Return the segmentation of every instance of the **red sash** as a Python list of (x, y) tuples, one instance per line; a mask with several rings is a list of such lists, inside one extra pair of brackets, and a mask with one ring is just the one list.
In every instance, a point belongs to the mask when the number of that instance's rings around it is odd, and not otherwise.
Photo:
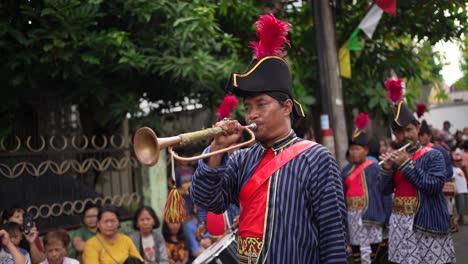
[[(415, 187), (404, 177), (402, 173), (398, 170), (399, 171), (396, 171), (393, 179), (394, 183), (395, 191), (395, 196), (398, 197), (416, 197), (417, 193), (417, 191)], [(411, 157), (412, 161), (416, 161), (421, 157), (431, 150), (432, 149), (428, 147), (424, 147), (419, 150)]]
[(240, 207), (241, 211), (239, 221), (238, 235), (244, 237), (252, 237), (262, 239), (264, 224), (266, 207), (268, 192), (268, 181), (270, 177), (284, 165), (302, 152), (317, 144), (317, 143), (310, 141), (299, 141), (281, 152), (277, 155), (273, 157), (263, 165), (262, 163), (263, 159), (249, 180), (242, 188), (239, 195)]
[(373, 164), (373, 160), (366, 160), (366, 161), (354, 169), (350, 175), (345, 179), (346, 191), (346, 197), (363, 197), (364, 195), (364, 190), (363, 183), (361, 175), (364, 170), (372, 164)]
[(433, 148), (433, 143), (430, 142), (424, 147)]

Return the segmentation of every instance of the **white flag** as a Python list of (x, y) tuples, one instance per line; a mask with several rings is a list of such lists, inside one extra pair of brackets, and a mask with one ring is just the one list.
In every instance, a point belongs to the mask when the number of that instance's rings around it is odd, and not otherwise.
[(383, 12), (381, 8), (374, 4), (370, 10), (368, 12), (362, 21), (360, 22), (359, 27), (368, 37), (368, 38), (372, 39), (373, 34), (382, 16)]

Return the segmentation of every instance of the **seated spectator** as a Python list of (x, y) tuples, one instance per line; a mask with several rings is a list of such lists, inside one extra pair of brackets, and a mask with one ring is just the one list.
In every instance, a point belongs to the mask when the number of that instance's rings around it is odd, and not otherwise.
[(190, 246), (185, 236), (184, 227), (182, 223), (169, 223), (166, 221), (164, 221), (162, 227), (162, 233), (165, 240), (166, 247), (169, 260), (171, 264), (173, 263), (182, 264), (188, 263), (189, 259), (189, 250)]
[(27, 263), (25, 257), (20, 251), (11, 241), (8, 232), (2, 229), (0, 231), (0, 263), (5, 264), (20, 264)]
[(71, 232), (71, 243), (72, 247), (68, 255), (79, 260), (80, 261), (82, 256), (81, 256), (84, 249), (86, 241), (95, 235), (97, 231), (97, 225), (98, 207), (91, 203), (87, 203), (84, 208), (82, 222), (83, 226), (78, 229)]
[(168, 260), (165, 243), (160, 227), (160, 222), (154, 210), (148, 206), (143, 206), (136, 211), (134, 216), (133, 223), (134, 229), (138, 231), (129, 235), (140, 254), (144, 259), (146, 264), (160, 263), (169, 263)]
[(75, 259), (70, 258), (66, 257), (68, 247), (70, 243), (70, 237), (66, 230), (59, 229), (57, 230), (51, 231), (47, 233), (43, 240), (45, 248), (46, 254), (46, 259), (40, 264), (79, 264), (79, 262)]
[(19, 224), (12, 222), (4, 224), (3, 223), (2, 228), (6, 231), (7, 231), (11, 242), (14, 244), (25, 257), (26, 259), (26, 263), (31, 263), (30, 257), (28, 251), (23, 248), (19, 247), (20, 243), (23, 238), (23, 233), (21, 232), (21, 228)]
[[(37, 229), (34, 225), (29, 232), (24, 232), (24, 236), (19, 245), (22, 248), (26, 249), (30, 256), (32, 264), (36, 264), (42, 262), (45, 258), (45, 257), (42, 245), (38, 235), (39, 234)], [(22, 228), (24, 221), (24, 210), (21, 208), (16, 206), (11, 208), (4, 210), (2, 216), (2, 223), (8, 223), (13, 222), (19, 224)]]
[(193, 261), (197, 257), (207, 248), (211, 245), (212, 241), (208, 236), (204, 237), (196, 233), (198, 232), (197, 227), (199, 222), (197, 216), (198, 207), (194, 204), (190, 213), (189, 211), (185, 221), (185, 236), (190, 246), (189, 253), (190, 253), (189, 260)]
[(99, 210), (98, 217), (98, 233), (87, 241), (83, 252), (82, 259), (84, 264), (106, 264), (123, 263), (129, 259), (136, 259), (143, 262), (143, 259), (137, 250), (131, 239), (128, 236), (118, 232), (118, 230), (120, 223), (119, 215), (115, 207), (111, 206), (105, 206)]

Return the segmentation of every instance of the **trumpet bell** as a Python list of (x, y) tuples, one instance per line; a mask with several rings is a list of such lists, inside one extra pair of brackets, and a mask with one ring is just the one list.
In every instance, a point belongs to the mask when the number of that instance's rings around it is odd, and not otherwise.
[(175, 136), (162, 138), (158, 138), (154, 131), (148, 127), (142, 127), (136, 131), (133, 141), (134, 149), (137, 158), (143, 165), (148, 166), (153, 166), (158, 162), (159, 154), (161, 150), (170, 146), (175, 146), (179, 144), (183, 139), (179, 136)]
[(134, 136), (134, 145), (135, 153), (138, 159), (142, 164), (147, 166), (151, 166), (157, 163), (159, 156), (159, 151), (160, 151), (158, 142), (157, 137), (153, 130), (147, 127), (142, 128), (138, 129)]

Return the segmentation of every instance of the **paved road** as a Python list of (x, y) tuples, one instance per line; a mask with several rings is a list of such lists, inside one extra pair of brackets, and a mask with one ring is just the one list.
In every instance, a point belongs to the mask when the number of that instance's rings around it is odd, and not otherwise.
[[(468, 225), (466, 224), (464, 225), (459, 225), (459, 231), (453, 234), (453, 238), (455, 246), (455, 251), (457, 260), (456, 263), (464, 264), (468, 264)], [(468, 216), (465, 216), (465, 223), (468, 223)]]

